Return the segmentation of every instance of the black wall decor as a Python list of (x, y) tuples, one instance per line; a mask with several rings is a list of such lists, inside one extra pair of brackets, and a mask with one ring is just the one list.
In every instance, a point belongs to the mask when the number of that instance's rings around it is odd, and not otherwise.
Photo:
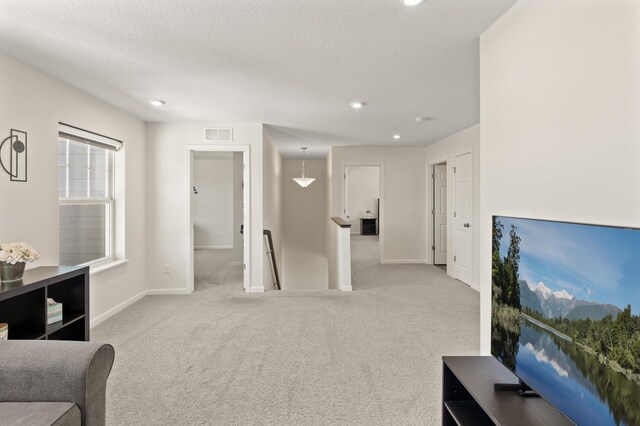
[(3, 140), (0, 144), (0, 165), (10, 176), (10, 181), (27, 182), (27, 133), (16, 129), (11, 129), (10, 135)]

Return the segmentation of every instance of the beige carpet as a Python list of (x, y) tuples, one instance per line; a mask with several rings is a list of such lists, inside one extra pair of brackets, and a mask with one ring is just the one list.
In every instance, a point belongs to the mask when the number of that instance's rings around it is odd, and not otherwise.
[(378, 265), (376, 238), (353, 236), (353, 293), (326, 292), (308, 293), (272, 292), (260, 295), (243, 294), (240, 267), (229, 267), (225, 257), (199, 251), (196, 257), (201, 264), (195, 293), (188, 296), (148, 296), (92, 330), (92, 340), (110, 342), (116, 347), (116, 362), (108, 384), (107, 419), (109, 425), (434, 425), (440, 424), (441, 355), (477, 354), (479, 350), (479, 294), (435, 267), (423, 265)]

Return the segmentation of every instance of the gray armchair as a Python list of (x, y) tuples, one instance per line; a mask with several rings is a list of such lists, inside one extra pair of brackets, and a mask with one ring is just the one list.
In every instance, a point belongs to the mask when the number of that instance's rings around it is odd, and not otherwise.
[(105, 425), (106, 393), (106, 383), (114, 361), (114, 350), (111, 345), (86, 342), (56, 341), (0, 341), (0, 425), (48, 425), (65, 426), (69, 425), (100, 426)]

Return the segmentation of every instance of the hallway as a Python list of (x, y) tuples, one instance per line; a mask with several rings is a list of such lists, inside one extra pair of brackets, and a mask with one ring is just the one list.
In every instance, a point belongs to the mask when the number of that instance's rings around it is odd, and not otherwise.
[(92, 340), (110, 342), (116, 347), (116, 364), (109, 380), (107, 410), (109, 425), (156, 425), (253, 424), (268, 425), (347, 424), (351, 425), (414, 424), (437, 425), (440, 421), (441, 355), (477, 354), (479, 350), (479, 294), (435, 267), (423, 265), (379, 265), (374, 243), (356, 236), (353, 240), (353, 292), (271, 292), (260, 294), (243, 294), (241, 276), (224, 270), (199, 283), (195, 294), (184, 296), (148, 296), (92, 330)]
[(237, 284), (241, 289), (243, 282), (243, 271), (241, 262), (234, 261), (235, 257), (232, 249), (198, 249), (194, 251), (194, 284), (195, 292), (199, 292), (210, 286), (216, 286), (227, 285), (233, 288)]

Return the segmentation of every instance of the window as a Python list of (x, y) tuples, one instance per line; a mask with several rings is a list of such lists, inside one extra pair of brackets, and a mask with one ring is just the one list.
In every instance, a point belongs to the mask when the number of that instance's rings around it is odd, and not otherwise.
[(59, 189), (59, 261), (60, 265), (77, 265), (90, 264), (112, 260), (114, 243), (114, 155), (121, 143), (115, 140), (70, 126), (61, 124), (58, 141)]

